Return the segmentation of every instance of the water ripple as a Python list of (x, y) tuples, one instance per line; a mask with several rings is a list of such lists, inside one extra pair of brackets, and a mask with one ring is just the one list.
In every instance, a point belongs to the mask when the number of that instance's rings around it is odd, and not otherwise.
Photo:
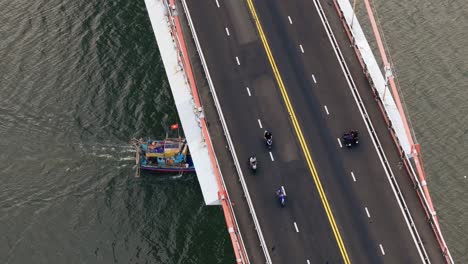
[[(0, 154), (0, 263), (141, 263), (225, 263), (234, 259), (220, 209), (204, 207), (198, 183), (193, 175), (153, 177), (146, 175), (138, 180), (134, 178), (134, 150), (128, 142), (132, 137), (151, 136), (162, 137), (169, 124), (176, 121), (176, 111), (143, 1), (81, 1), (65, 2), (57, 0), (15, 1), (0, 0), (0, 73), (0, 146), (3, 150)], [(214, 254), (204, 254), (211, 248), (215, 249)]]
[[(468, 180), (463, 176), (467, 175), (468, 157), (468, 85), (468, 51), (466, 39), (466, 26), (468, 22), (468, 5), (463, 0), (451, 1), (422, 0), (408, 1), (380, 1), (374, 1), (396, 69), (400, 85), (417, 138), (422, 147), (423, 156), (429, 185), (446, 240), (457, 263), (468, 263), (468, 235), (468, 228), (466, 224), (468, 217)], [(366, 14), (362, 4), (358, 9), (358, 14)], [(360, 18), (367, 27), (368, 19)]]

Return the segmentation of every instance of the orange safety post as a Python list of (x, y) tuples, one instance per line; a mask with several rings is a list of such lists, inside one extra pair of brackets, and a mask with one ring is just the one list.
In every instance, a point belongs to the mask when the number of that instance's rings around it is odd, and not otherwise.
[[(438, 221), (433, 206), (427, 186), (425, 174), (422, 166), (421, 155), (419, 151), (419, 144), (416, 148), (412, 136), (406, 117), (399, 95), (394, 79), (392, 75), (388, 75), (387, 78), (390, 85), (391, 90), (399, 112), (402, 119), (406, 134), (410, 144), (412, 147), (412, 154), (414, 155), (416, 167), (418, 172), (420, 182), (432, 214), (437, 225), (438, 225)], [(371, 24), (377, 43), (380, 54), (385, 68), (388, 69), (391, 67), (387, 57), (379, 31), (370, 5), (369, 0), (364, 0), (366, 8)]]

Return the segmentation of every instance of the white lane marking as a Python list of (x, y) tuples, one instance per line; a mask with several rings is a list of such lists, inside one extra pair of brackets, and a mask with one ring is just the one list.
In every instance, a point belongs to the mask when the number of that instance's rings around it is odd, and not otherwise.
[(385, 255), (385, 252), (383, 247), (382, 244), (379, 244), (382, 254), (383, 255)]
[[(408, 215), (405, 213), (406, 203), (403, 198), (400, 202), (401, 195), (399, 186), (392, 184), (392, 179), (390, 178), (395, 176), (391, 170), (384, 169), (386, 175), (392, 190), (402, 213), (405, 217), (405, 221), (410, 232), (422, 262), (426, 262), (427, 257), (427, 253), (425, 248), (418, 245), (421, 240), (416, 229), (412, 230), (410, 221), (413, 222), (412, 217), (408, 211)], [(331, 30), (325, 30), (332, 46), (337, 47), (333, 49), (340, 64), (342, 71), (345, 76), (349, 74), (349, 70), (346, 62), (342, 61), (343, 55), (337, 44), (334, 34)], [(322, 12), (322, 8), (320, 2), (317, 0), (313, 0), (314, 4), (319, 15), (322, 23), (325, 29), (329, 28), (328, 21)], [(379, 140), (376, 136), (372, 141), (382, 165), (385, 169), (385, 162), (388, 162), (385, 153), (380, 153), (378, 150)], [(351, 91), (356, 87), (353, 79), (350, 75), (350, 78), (345, 78)], [(361, 108), (359, 106), (359, 111), (364, 121), (366, 119), (367, 111), (365, 107)], [(369, 133), (372, 133), (373, 128), (372, 121), (364, 122)], [(357, 106), (361, 98), (357, 91), (353, 96)]]
[[(249, 210), (249, 212), (252, 217), (255, 228), (256, 235), (259, 237), (261, 247), (265, 249), (269, 248), (262, 231), (261, 223), (258, 220), (257, 214), (253, 205), (251, 195), (249, 191), (245, 179), (247, 178), (242, 174), (242, 170), (239, 170), (239, 175), (240, 183), (244, 192), (247, 203)], [(238, 168), (240, 162), (236, 153), (236, 150), (232, 140), (230, 132), (227, 125), (224, 130), (229, 148), (232, 152), (232, 156), (235, 163)], [(206, 59), (204, 53), (201, 49), (198, 49), (200, 59), (202, 64), (206, 66)], [(264, 253), (266, 263), (270, 263), (272, 262), (269, 250), (265, 250)], [(223, 121), (221, 122), (226, 123), (224, 115), (223, 110), (218, 108), (219, 118)], [(196, 44), (200, 46), (199, 38), (198, 37), (196, 31), (193, 31), (193, 37)], [(212, 84), (212, 79), (210, 73), (207, 68), (206, 77), (209, 84)], [(186, 13), (189, 23), (192, 23), (190, 12)], [(215, 95), (213, 98), (216, 104), (220, 105), (218, 98)], [(212, 86), (213, 92), (216, 95), (216, 88)]]
[(317, 83), (316, 79), (313, 73), (312, 76), (314, 83)]
[(304, 50), (302, 44), (299, 45), (302, 53), (304, 53)]
[(298, 227), (296, 223), (297, 222), (294, 222), (294, 226), (296, 230), (297, 234), (299, 231)]
[(310, 264), (310, 260), (307, 259), (307, 264)]
[(337, 140), (340, 146), (340, 148), (342, 148), (342, 144), (340, 138), (337, 138)]
[(216, 0), (216, 4), (218, 8), (220, 8), (220, 4), (219, 4), (218, 0)]
[(353, 179), (354, 182), (356, 182), (356, 179), (354, 174), (351, 170), (351, 175)]
[(238, 57), (236, 55), (236, 60), (238, 65), (240, 65), (240, 62)]
[(325, 105), (324, 107), (326, 111), (327, 115), (329, 115), (329, 112), (327, 106)]
[(274, 158), (272, 152), (270, 151), (269, 153), (272, 161), (274, 161)]
[(251, 96), (251, 93), (249, 87), (246, 87), (247, 91), (249, 96)]
[(228, 36), (230, 36), (230, 33), (228, 27), (225, 28), (225, 29)]
[(366, 215), (367, 213), (368, 218), (370, 218), (370, 214), (367, 207), (365, 207)]
[(262, 125), (261, 121), (262, 120), (258, 119), (258, 123), (260, 128), (263, 128)]
[(293, 24), (292, 20), (290, 16), (288, 16), (288, 17), (290, 24)]

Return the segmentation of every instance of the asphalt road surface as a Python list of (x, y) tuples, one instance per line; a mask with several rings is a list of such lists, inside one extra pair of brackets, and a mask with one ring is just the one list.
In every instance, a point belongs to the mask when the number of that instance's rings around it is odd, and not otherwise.
[[(256, 0), (254, 4), (278, 70), (275, 75), (246, 1), (202, 1), (188, 0), (188, 4), (197, 33), (241, 164), (245, 164), (243, 172), (273, 263), (347, 263), (348, 258), (351, 263), (422, 263), (421, 258), (386, 174), (318, 14), (313, 1)], [(385, 127), (364, 77), (354, 61), (352, 72), (368, 110), (396, 177), (400, 177), (400, 185), (409, 205), (416, 223), (421, 225), (419, 229), (432, 263), (443, 263), (434, 238), (428, 227), (404, 169), (399, 166), (399, 156)], [(360, 145), (349, 150), (340, 146), (339, 140), (344, 130), (357, 129), (360, 133)], [(275, 191), (283, 185), (287, 193), (287, 205), (282, 209), (275, 197)], [(266, 148), (263, 138), (265, 128), (272, 132), (274, 145), (271, 151)], [(256, 174), (250, 173), (247, 160), (253, 154), (257, 156), (259, 167)], [(342, 31), (335, 32), (343, 50), (349, 48)], [(339, 25), (337, 17), (328, 14), (332, 25)], [(345, 52), (346, 59), (355, 60), (349, 50)], [(285, 87), (278, 83), (279, 75)], [(307, 161), (310, 156), (313, 161), (312, 165)]]

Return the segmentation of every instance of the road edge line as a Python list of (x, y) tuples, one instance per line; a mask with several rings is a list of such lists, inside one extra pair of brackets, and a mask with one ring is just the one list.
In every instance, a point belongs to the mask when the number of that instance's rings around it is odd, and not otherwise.
[(214, 85), (211, 78), (202, 49), (197, 36), (196, 31), (191, 18), (190, 12), (187, 5), (185, 0), (181, 0), (184, 10), (186, 14), (195, 44), (206, 76), (219, 117), (232, 155), (237, 172), (238, 170), (239, 177), (251, 215), (261, 244), (262, 249), (264, 253), (266, 259), (266, 263), (271, 264), (271, 258), (268, 251), (268, 248), (265, 241), (253, 204), (248, 191), (247, 185), (243, 176), (234, 146), (221, 108)]

